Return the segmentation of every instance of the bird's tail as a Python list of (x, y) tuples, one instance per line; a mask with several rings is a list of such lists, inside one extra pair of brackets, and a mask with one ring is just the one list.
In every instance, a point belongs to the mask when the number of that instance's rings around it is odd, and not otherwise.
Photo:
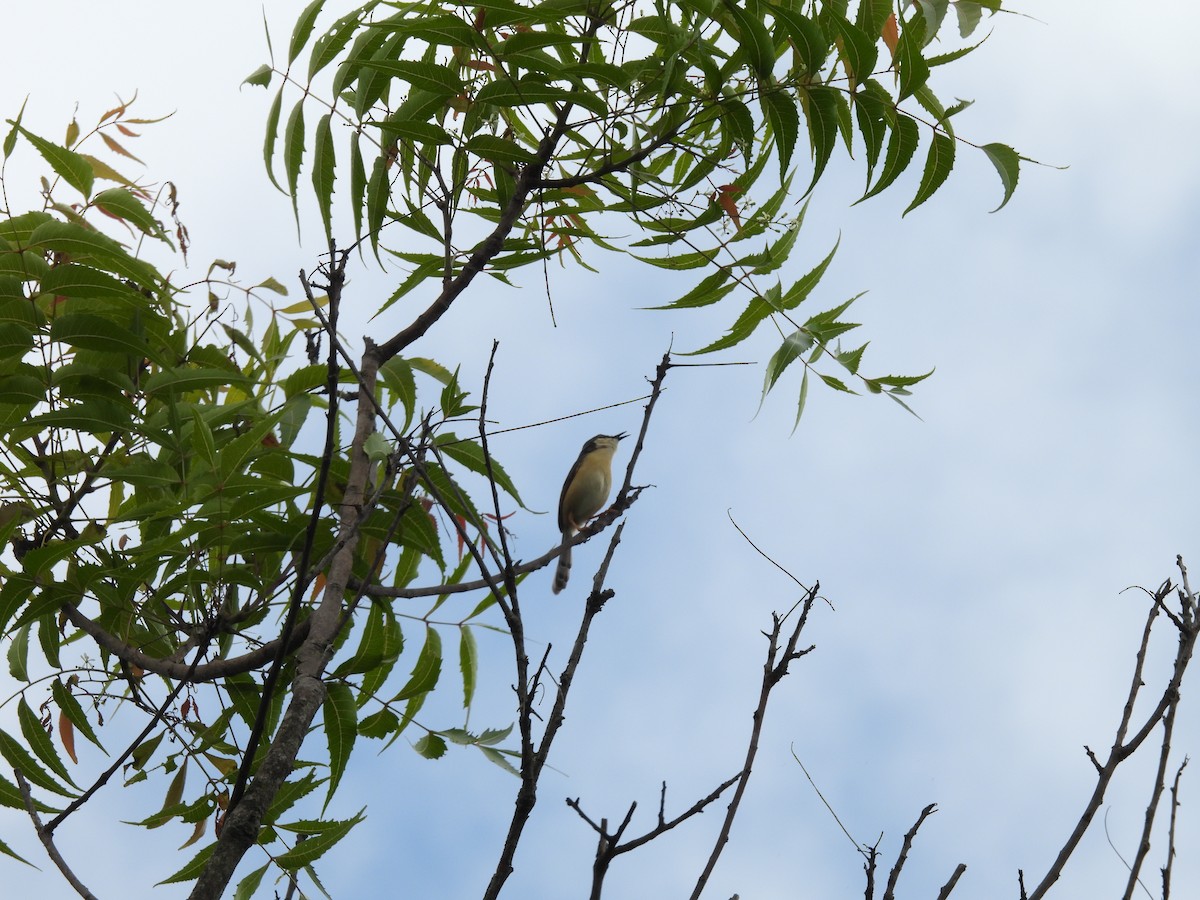
[(570, 577), (572, 547), (569, 541), (569, 535), (564, 535), (562, 551), (559, 557), (552, 588), (554, 594), (560, 593), (566, 586)]

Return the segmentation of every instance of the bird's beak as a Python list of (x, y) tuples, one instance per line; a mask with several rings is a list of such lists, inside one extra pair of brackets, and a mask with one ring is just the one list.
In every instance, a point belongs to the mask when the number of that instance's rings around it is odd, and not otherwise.
[(622, 432), (612, 436), (618, 441), (619, 441), (629, 436), (627, 432)]

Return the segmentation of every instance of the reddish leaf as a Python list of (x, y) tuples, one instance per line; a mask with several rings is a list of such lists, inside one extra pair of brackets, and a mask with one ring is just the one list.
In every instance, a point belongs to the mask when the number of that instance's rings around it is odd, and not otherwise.
[(78, 761), (75, 749), (74, 731), (74, 727), (63, 711), (59, 711), (58, 724), (59, 734), (63, 747), (67, 754), (76, 765)]
[(107, 133), (101, 132), (100, 135), (102, 139), (110, 149), (117, 153), (126, 157), (132, 159), (141, 163), (142, 161), (123, 147), (114, 139), (110, 137)]
[(718, 192), (715, 198), (716, 201), (733, 221), (739, 230), (741, 227), (740, 214), (736, 204), (735, 197), (742, 189), (736, 185), (724, 185), (718, 188)]
[(881, 37), (891, 53), (893, 60), (895, 57), (899, 38), (897, 20), (894, 12), (892, 12), (884, 24)]

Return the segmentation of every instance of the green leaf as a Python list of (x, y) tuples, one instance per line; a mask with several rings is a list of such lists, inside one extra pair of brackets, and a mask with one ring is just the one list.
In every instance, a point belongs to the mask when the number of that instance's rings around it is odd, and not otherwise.
[(15, 120), (9, 120), (13, 126), (5, 137), (2, 149), (4, 158), (7, 159), (12, 153), (15, 148), (16, 142), (19, 132), (21, 123), (28, 99), (27, 95)]
[(323, 6), (324, 0), (314, 0), (300, 15), (294, 28), (289, 47), (288, 62), (289, 66), (293, 63), (307, 42), (314, 28), (316, 20), (320, 13)]
[(262, 879), (270, 864), (268, 863), (253, 871), (240, 880), (236, 888), (234, 896), (234, 900), (251, 900), (260, 885)]
[(18, 705), (18, 718), (22, 733), (28, 745), (42, 762), (63, 780), (73, 787), (77, 787), (72, 780), (45, 728), (43, 728), (37, 716), (22, 695)]
[(66, 685), (60, 679), (52, 679), (51, 684), (53, 699), (60, 710), (78, 731), (103, 752), (107, 754), (92, 727), (82, 707)]
[(815, 267), (792, 285), (783, 295), (780, 302), (780, 308), (789, 310), (795, 308), (806, 299), (825, 273), (840, 245), (840, 235), (834, 246), (824, 259)]
[(464, 708), (470, 708), (474, 695), (478, 672), (478, 653), (473, 631), (467, 624), (460, 627), (460, 668), (463, 679)]
[(272, 67), (268, 64), (263, 64), (243, 80), (242, 84), (249, 84), (253, 86), (257, 86), (268, 87), (273, 73)]
[(649, 309), (660, 310), (682, 308), (694, 308), (710, 305), (717, 302), (726, 296), (738, 286), (736, 282), (726, 284), (733, 273), (728, 269), (722, 268), (703, 279), (695, 288), (676, 300), (666, 305), (654, 307), (645, 307)]
[(231, 370), (215, 368), (185, 366), (161, 369), (146, 379), (142, 386), (146, 394), (177, 394), (231, 385), (250, 385), (252, 380), (240, 372)]
[(268, 113), (266, 123), (264, 145), (264, 160), (267, 173), (272, 184), (282, 192), (283, 188), (279, 184), (274, 174), (273, 165), (275, 146), (277, 140), (283, 95), (283, 85), (276, 94)]
[(85, 349), (127, 354), (139, 358), (150, 354), (148, 343), (144, 338), (140, 338), (129, 329), (101, 316), (88, 313), (68, 313), (55, 319), (50, 330), (50, 339)]
[(807, 196), (815, 187), (829, 160), (838, 137), (838, 109), (834, 89), (820, 86), (812, 86), (801, 91), (800, 96), (808, 123), (814, 161), (814, 169), (812, 179), (803, 196)]
[(357, 710), (352, 689), (342, 681), (332, 681), (327, 684), (327, 690), (323, 705), (324, 726), (330, 758), (329, 788), (323, 809), (327, 809), (343, 775), (357, 736)]
[(348, 834), (353, 827), (365, 819), (361, 810), (353, 819), (341, 821), (323, 822), (302, 822), (278, 826), (286, 829), (300, 832), (307, 835), (307, 839), (296, 844), (293, 849), (275, 858), (275, 864), (287, 871), (292, 871), (312, 863)]
[(37, 867), (32, 864), (16, 853), (4, 842), (0, 840), (0, 853), (17, 860), (36, 869)]
[(894, 115), (894, 103), (885, 90), (875, 80), (870, 80), (858, 91), (854, 94), (854, 110), (866, 152), (867, 172), (866, 182), (869, 185), (880, 156), (887, 133), (888, 123)]
[(726, 0), (725, 6), (736, 24), (734, 35), (741, 50), (745, 51), (751, 65), (758, 77), (764, 81), (770, 81), (775, 60), (775, 51), (774, 42), (761, 18), (733, 0)]
[(335, 152), (331, 126), (331, 114), (326, 114), (319, 120), (316, 133), (312, 174), (313, 188), (315, 192), (327, 242), (332, 239), (331, 221), (332, 211), (332, 197), (335, 178)]
[(771, 7), (771, 12), (776, 21), (782, 24), (794, 49), (800, 58), (805, 71), (811, 75), (818, 73), (822, 70), (829, 53), (829, 43), (821, 27), (817, 21), (807, 18), (797, 11), (780, 6)]
[[(29, 249), (57, 251), (68, 256), (76, 263), (88, 263), (134, 282), (141, 287), (155, 292), (164, 285), (164, 280), (153, 266), (132, 256), (115, 240), (74, 222), (51, 220), (38, 225), (29, 237)], [(132, 298), (133, 292), (126, 292)]]
[(807, 367), (804, 374), (798, 398), (796, 415), (792, 432), (794, 434), (800, 422), (806, 403), (808, 393), (809, 381), (809, 375)]
[(412, 745), (415, 751), (427, 759), (435, 760), (444, 756), (447, 750), (447, 742), (440, 736), (433, 733), (426, 733)]
[(999, 211), (1005, 206), (1013, 194), (1017, 185), (1019, 177), (1019, 164), (1022, 157), (1011, 147), (997, 143), (988, 143), (981, 148), (995, 167), (1001, 179), (1004, 190), (1004, 195), (1001, 203), (993, 212)]
[(290, 115), (285, 129), (283, 154), (289, 195), (293, 201), (294, 215), (299, 228), (297, 184), (304, 151), (305, 130), (304, 125), (304, 98), (297, 102)]
[(9, 120), (35, 148), (57, 174), (86, 198), (90, 198), (94, 182), (94, 175), (91, 164), (81, 155), (33, 134), (26, 129)]
[[(484, 455), (482, 446), (473, 440), (458, 438), (454, 433), (446, 433), (439, 436), (436, 442), (440, 450), (448, 457), (471, 471), (484, 476), (488, 475), (488, 462)], [(524, 508), (525, 505), (521, 499), (515, 484), (497, 460), (493, 456), (490, 461), (491, 465), (491, 474), (497, 484)]]
[(45, 771), (20, 743), (4, 731), (0, 730), (0, 752), (11, 768), (20, 770), (26, 779), (32, 784), (60, 795), (73, 798), (75, 794), (64, 788)]
[(480, 90), (476, 97), (476, 102), (501, 107), (517, 107), (573, 103), (603, 117), (610, 113), (603, 98), (584, 91), (570, 90), (546, 84), (530, 76), (514, 80), (491, 81)]
[(352, 59), (347, 61), (346, 65), (356, 65), (392, 76), (407, 82), (417, 88), (442, 97), (452, 97), (464, 91), (464, 84), (453, 68), (432, 63), (407, 60), (369, 59)]
[(928, 154), (925, 167), (917, 193), (912, 202), (904, 211), (904, 216), (926, 201), (942, 186), (953, 167), (956, 143), (954, 139), (941, 132), (935, 132)]
[(198, 878), (216, 847), (215, 842), (204, 848), (186, 864), (172, 875), (159, 883), (160, 885), (192, 881)]
[(99, 193), (92, 199), (92, 203), (114, 217), (130, 222), (144, 233), (170, 244), (170, 241), (161, 225), (132, 193), (124, 188), (112, 188)]
[(409, 680), (401, 691), (393, 697), (391, 703), (410, 699), (429, 692), (435, 688), (440, 676), (442, 660), (441, 636), (435, 628), (427, 625), (425, 640)]
[(482, 158), (502, 165), (514, 167), (536, 161), (536, 155), (515, 142), (495, 135), (481, 134), (473, 137), (466, 143), (466, 150)]
[(898, 101), (905, 99), (926, 83), (930, 75), (930, 69), (923, 57), (922, 50), (925, 44), (924, 35), (924, 16), (916, 16), (906, 23), (899, 37), (896, 54), (896, 63), (899, 81)]
[(684, 355), (697, 355), (730, 348), (749, 337), (761, 322), (780, 309), (781, 297), (781, 288), (777, 285), (752, 299), (747, 307), (730, 328), (725, 336), (700, 349)]
[(11, 637), (7, 655), (10, 673), (15, 680), (22, 682), (29, 682), (28, 663), (28, 653), (30, 624), (25, 624), (16, 631)]
[(883, 166), (878, 181), (855, 204), (860, 203), (888, 188), (906, 168), (912, 159), (919, 141), (919, 130), (917, 124), (906, 115), (898, 115), (894, 124)]
[(795, 99), (790, 93), (779, 91), (767, 91), (760, 96), (764, 115), (776, 139), (779, 152), (780, 172), (783, 179), (790, 164), (799, 134), (799, 113)]
[(789, 365), (813, 346), (814, 340), (812, 336), (802, 329), (798, 329), (786, 338), (767, 364), (760, 407), (769, 392)]
[(867, 34), (862, 28), (846, 19), (840, 18), (836, 19), (838, 30), (838, 44), (843, 62), (853, 83), (863, 81), (872, 74), (878, 57), (877, 34), (873, 36)]

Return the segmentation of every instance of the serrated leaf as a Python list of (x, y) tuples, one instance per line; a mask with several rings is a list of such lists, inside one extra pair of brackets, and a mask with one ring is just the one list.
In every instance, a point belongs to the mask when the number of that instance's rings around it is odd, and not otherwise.
[(426, 62), (406, 60), (370, 59), (353, 59), (347, 61), (346, 65), (356, 65), (392, 76), (407, 82), (417, 88), (442, 97), (452, 97), (464, 91), (464, 84), (453, 68)]
[(899, 39), (896, 56), (896, 64), (899, 82), (899, 87), (897, 100), (901, 101), (912, 94), (926, 83), (930, 75), (930, 70), (922, 54), (922, 49), (925, 45), (924, 34), (924, 16), (915, 16), (906, 23)]
[(0, 729), (0, 752), (11, 768), (20, 770), (26, 779), (32, 784), (60, 795), (68, 797), (77, 796), (53, 779), (38, 763), (34, 758), (22, 745), (6, 732)]
[(57, 174), (86, 198), (90, 198), (94, 182), (94, 175), (91, 165), (80, 154), (35, 135), (23, 127), (12, 123), (35, 148)]
[(159, 885), (192, 881), (198, 878), (216, 847), (215, 841), (201, 850), (187, 863), (173, 874), (159, 883)]
[(785, 177), (798, 139), (800, 120), (795, 98), (789, 93), (778, 91), (768, 91), (761, 95), (761, 102), (764, 115), (776, 139), (779, 155), (781, 178)]
[(332, 239), (331, 221), (332, 213), (332, 199), (335, 177), (335, 150), (331, 127), (331, 114), (326, 114), (319, 120), (316, 132), (312, 173), (313, 186), (327, 241)]
[(919, 141), (919, 129), (916, 123), (906, 115), (898, 115), (893, 126), (882, 170), (878, 180), (855, 204), (860, 203), (876, 195), (890, 186), (907, 167), (912, 159)]
[(314, 28), (316, 20), (320, 13), (323, 6), (324, 0), (314, 0), (300, 15), (293, 30), (289, 46), (288, 62), (289, 66), (293, 63), (307, 42)]
[(0, 840), (0, 853), (32, 867), (32, 868), (38, 868), (15, 852), (4, 842)]
[(727, 284), (732, 274), (728, 268), (722, 268), (706, 277), (694, 288), (676, 300), (666, 305), (644, 308), (656, 310), (703, 307), (717, 302), (727, 295), (737, 287), (737, 282)]
[(878, 35), (869, 35), (862, 28), (846, 19), (837, 16), (836, 21), (838, 32), (838, 44), (843, 63), (853, 85), (864, 80), (872, 74), (878, 55), (878, 50), (876, 42)]
[(257, 86), (268, 87), (273, 73), (272, 67), (268, 64), (263, 64), (243, 80), (242, 84), (249, 84), (253, 86)]
[(792, 432), (794, 434), (799, 425), (806, 405), (809, 383), (809, 375), (807, 367), (803, 377), (800, 391), (798, 397), (797, 409)]
[(92, 201), (94, 205), (115, 217), (131, 223), (144, 233), (170, 244), (169, 240), (161, 225), (131, 192), (122, 188), (111, 188), (96, 194)]
[(773, 355), (767, 365), (764, 377), (764, 384), (760, 406), (770, 391), (788, 366), (814, 345), (814, 338), (803, 329), (798, 329), (788, 336)]
[(814, 163), (814, 169), (811, 181), (803, 196), (807, 196), (813, 190), (822, 174), (831, 156), (833, 148), (836, 144), (839, 130), (837, 104), (833, 89), (819, 86), (812, 86), (801, 91), (800, 96), (808, 123)]
[(297, 184), (305, 148), (304, 107), (303, 97), (293, 108), (285, 128), (283, 153), (288, 190), (293, 202), (294, 217), (299, 228)]
[(1004, 190), (1004, 194), (1001, 204), (991, 212), (997, 212), (1005, 206), (1013, 194), (1018, 183), (1020, 156), (1012, 147), (997, 143), (988, 143), (981, 148), (995, 167), (1000, 177)]
[(2, 148), (4, 158), (9, 157), (13, 152), (19, 132), (21, 123), (28, 99), (27, 95), (15, 120), (9, 120), (13, 126), (5, 137)]
[(365, 819), (361, 811), (351, 820), (315, 823), (298, 823), (280, 826), (290, 830), (307, 829), (301, 832), (307, 834), (307, 839), (296, 844), (292, 849), (276, 858), (275, 863), (286, 871), (294, 871), (301, 867), (309, 865), (344, 838), (354, 826)]
[(463, 708), (470, 708), (474, 696), (478, 672), (478, 653), (473, 631), (470, 626), (464, 625), (460, 627), (460, 668), (463, 680)]
[(18, 705), (18, 718), (22, 733), (28, 745), (42, 762), (64, 781), (73, 787), (77, 787), (72, 780), (53, 743), (39, 719), (22, 696)]
[(925, 167), (917, 193), (912, 202), (904, 211), (904, 216), (929, 199), (944, 183), (953, 167), (955, 154), (956, 142), (942, 132), (935, 132), (928, 153)]
[(413, 744), (414, 750), (427, 759), (435, 760), (444, 756), (447, 750), (446, 741), (439, 735), (432, 733), (426, 733)]
[(327, 684), (327, 691), (323, 706), (324, 726), (330, 758), (329, 786), (323, 810), (327, 809), (343, 775), (357, 736), (357, 710), (352, 689), (345, 682), (334, 681)]
[(61, 712), (86, 738), (103, 752), (105, 752), (82, 707), (66, 685), (57, 679), (51, 681), (52, 695)]
[(7, 653), (7, 659), (10, 673), (14, 679), (20, 682), (29, 682), (29, 676), (27, 667), (30, 625), (26, 624), (12, 635)]
[[(488, 461), (485, 457), (482, 446), (473, 440), (458, 438), (454, 433), (446, 433), (439, 436), (436, 443), (440, 450), (448, 457), (471, 471), (486, 477), (488, 473)], [(495, 480), (496, 484), (524, 508), (525, 505), (521, 499), (515, 484), (494, 456), (490, 458), (491, 475)]]
[(776, 6), (771, 9), (772, 16), (782, 24), (794, 49), (799, 56), (806, 72), (810, 74), (819, 73), (823, 67), (829, 51), (829, 43), (821, 27), (818, 22), (786, 7)]
[(736, 23), (735, 37), (740, 48), (745, 51), (751, 66), (762, 81), (770, 81), (775, 59), (774, 41), (761, 18), (732, 0), (727, 0), (726, 7)]
[(427, 626), (425, 640), (409, 680), (399, 693), (393, 697), (391, 702), (397, 702), (414, 698), (427, 693), (435, 688), (440, 676), (442, 660), (442, 646), (440, 634), (434, 627)]
[(282, 105), (283, 93), (282, 85), (280, 89), (276, 94), (268, 113), (266, 121), (264, 144), (264, 160), (267, 173), (272, 184), (283, 193), (283, 189), (279, 184), (274, 174), (273, 167), (274, 156)]
[(240, 880), (235, 890), (234, 900), (251, 900), (260, 885), (263, 877), (270, 864), (266, 864), (250, 873)]

